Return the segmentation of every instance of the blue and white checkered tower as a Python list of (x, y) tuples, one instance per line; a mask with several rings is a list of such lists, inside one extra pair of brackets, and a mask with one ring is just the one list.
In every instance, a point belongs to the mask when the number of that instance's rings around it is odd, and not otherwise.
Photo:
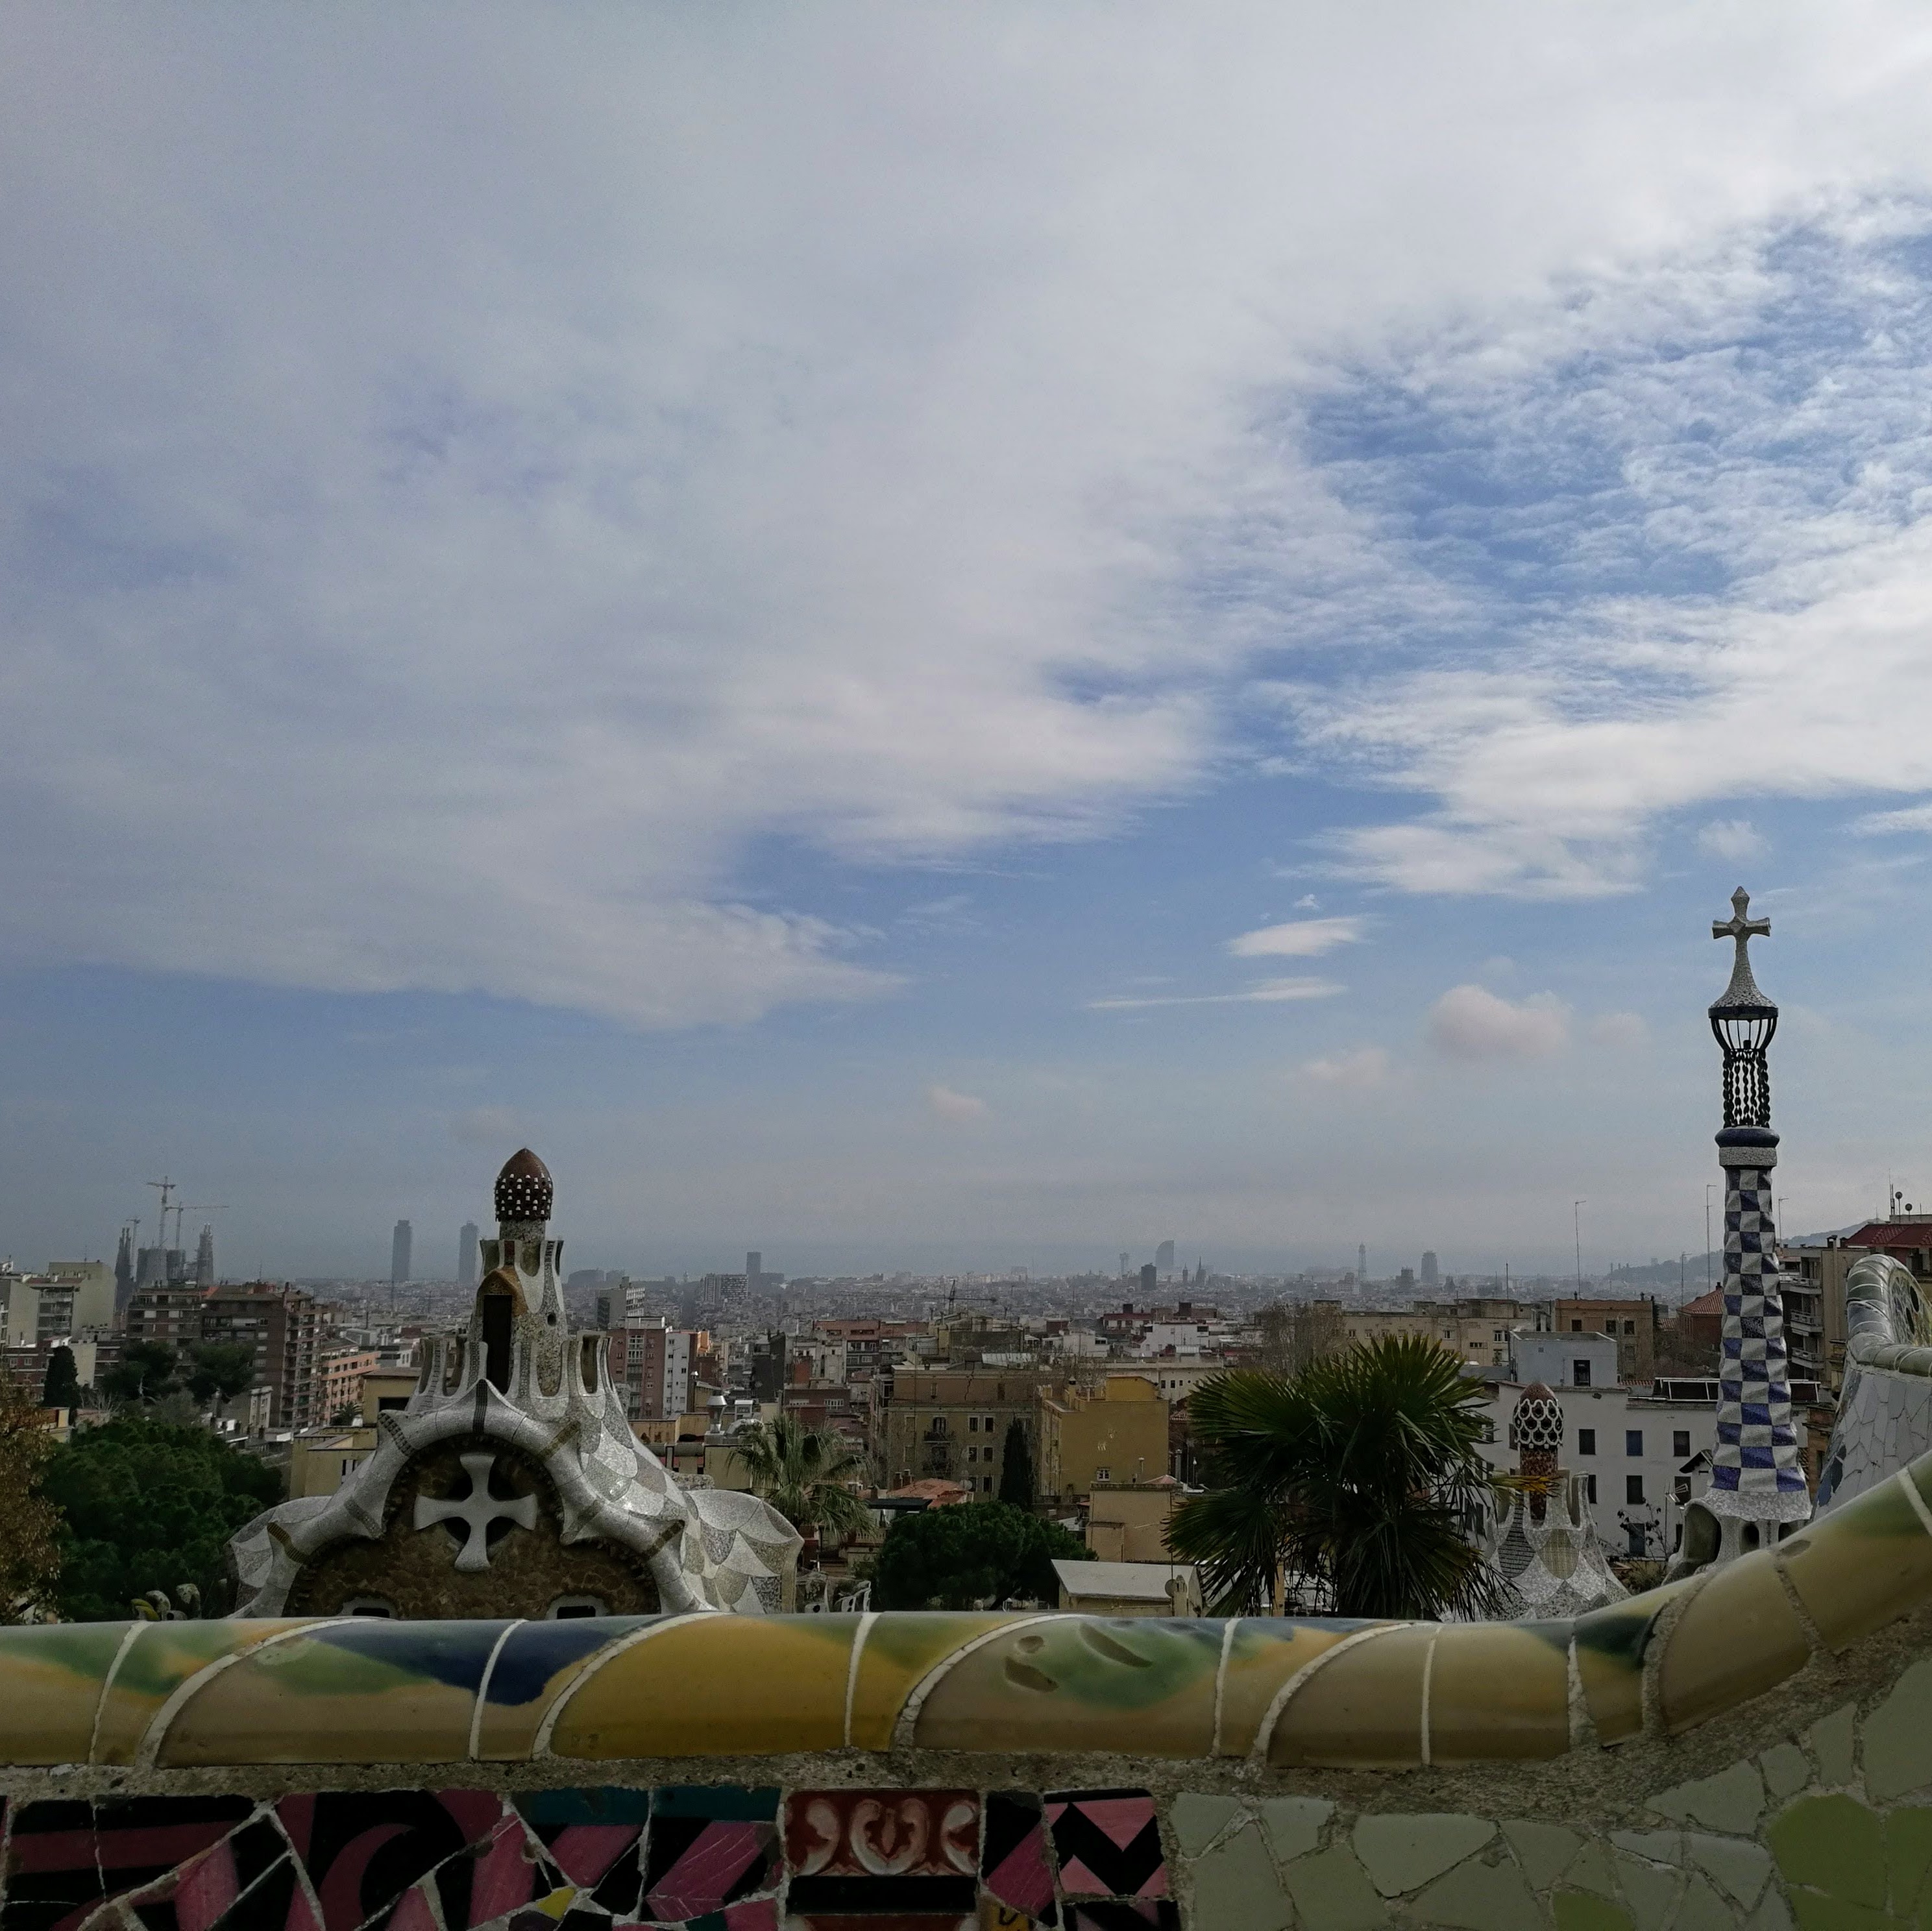
[(1725, 1177), (1725, 1267), (1719, 1399), (1712, 1487), (1700, 1500), (1716, 1521), (1720, 1545), (1703, 1559), (1721, 1561), (1790, 1534), (1810, 1516), (1812, 1504), (1797, 1453), (1778, 1260), (1772, 1180), (1779, 1137), (1770, 1127), (1767, 1050), (1776, 1030), (1779, 1010), (1755, 983), (1747, 949), (1750, 937), (1769, 936), (1770, 922), (1748, 917), (1748, 895), (1741, 886), (1732, 894), (1732, 918), (1713, 924), (1713, 937), (1736, 941), (1735, 965), (1724, 994), (1708, 1009), (1712, 1030), (1724, 1054), (1724, 1128), (1715, 1137)]

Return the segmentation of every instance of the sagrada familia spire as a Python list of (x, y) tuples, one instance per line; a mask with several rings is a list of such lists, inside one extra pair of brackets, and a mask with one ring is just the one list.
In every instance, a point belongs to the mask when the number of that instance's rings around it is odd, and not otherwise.
[(1687, 1513), (1683, 1550), (1672, 1573), (1684, 1573), (1789, 1535), (1810, 1516), (1813, 1506), (1798, 1454), (1777, 1253), (1772, 1177), (1780, 1138), (1771, 1127), (1767, 1050), (1776, 1031), (1779, 1009), (1756, 984), (1748, 952), (1750, 939), (1769, 936), (1770, 921), (1748, 917), (1749, 895), (1741, 886), (1732, 895), (1732, 917), (1713, 923), (1713, 937), (1736, 942), (1730, 982), (1708, 1012), (1723, 1058), (1724, 1126), (1715, 1138), (1725, 1179), (1725, 1267), (1716, 1445), (1711, 1488)]

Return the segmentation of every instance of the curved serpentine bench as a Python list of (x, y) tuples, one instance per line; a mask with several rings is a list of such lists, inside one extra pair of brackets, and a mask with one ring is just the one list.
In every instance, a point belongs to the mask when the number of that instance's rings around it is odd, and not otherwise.
[[(1429, 1624), (1323, 1621), (1126, 1621), (1064, 1615), (910, 1614), (404, 1624), (366, 1619), (57, 1625), (0, 1630), (0, 1783), (12, 1795), (6, 1911), (34, 1873), (34, 1819), (83, 1810), (128, 1798), (205, 1804), (215, 1792), (260, 1824), (327, 1791), (514, 1792), (520, 1846), (539, 1790), (558, 1801), (728, 1785), (770, 1807), (785, 1792), (870, 1791), (890, 1803), (941, 1786), (970, 1810), (1005, 1791), (1053, 1808), (1132, 1800), (1158, 1810), (1160, 1879), (1201, 1927), (1304, 1924), (1557, 1924), (1564, 1931), (1692, 1931), (1700, 1922), (1779, 1925), (1787, 1897), (1804, 1924), (1912, 1923), (1932, 1866), (1932, 1811), (1898, 1803), (1932, 1780), (1932, 1463), (1926, 1457), (1774, 1547), (1568, 1623)], [(353, 1931), (368, 1897), (332, 1909), (318, 1879), (310, 1918), (321, 1931)], [(1128, 1923), (1080, 1910), (1064, 1845), (1058, 1867), (1062, 1925)], [(1879, 1878), (1840, 1871), (1834, 1847), (1870, 1838)], [(1877, 1914), (1831, 1917), (1817, 1900)], [(88, 1867), (111, 1891), (104, 1852)]]

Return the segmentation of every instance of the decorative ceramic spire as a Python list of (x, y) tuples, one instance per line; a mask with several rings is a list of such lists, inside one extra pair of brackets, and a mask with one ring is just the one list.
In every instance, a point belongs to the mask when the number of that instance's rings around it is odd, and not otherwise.
[(1722, 997), (1708, 1009), (1712, 1030), (1724, 1054), (1724, 1129), (1715, 1136), (1726, 1185), (1724, 1305), (1717, 1435), (1712, 1486), (1702, 1500), (1720, 1525), (1719, 1560), (1779, 1537), (1810, 1516), (1812, 1505), (1798, 1459), (1777, 1258), (1772, 1180), (1779, 1136), (1771, 1129), (1767, 1050), (1776, 1030), (1779, 1010), (1756, 984), (1747, 950), (1749, 939), (1769, 936), (1770, 922), (1748, 917), (1748, 895), (1741, 886), (1732, 895), (1733, 916), (1712, 925), (1714, 938), (1732, 938), (1737, 948), (1731, 979)]

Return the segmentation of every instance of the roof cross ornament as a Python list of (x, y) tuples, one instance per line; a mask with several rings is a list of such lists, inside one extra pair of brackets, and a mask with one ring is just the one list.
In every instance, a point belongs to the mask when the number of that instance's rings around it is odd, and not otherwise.
[(437, 1499), (418, 1495), (415, 1504), (414, 1526), (418, 1531), (443, 1522), (460, 1523), (464, 1532), (464, 1543), (454, 1565), (459, 1572), (475, 1573), (490, 1568), (489, 1529), (500, 1520), (531, 1530), (538, 1524), (538, 1500), (533, 1493), (502, 1501), (490, 1495), (490, 1480), (496, 1457), (494, 1453), (465, 1453), (458, 1458), (471, 1483), (469, 1494), (460, 1499)]
[(1730, 897), (1734, 913), (1729, 920), (1712, 922), (1713, 939), (1732, 938), (1737, 949), (1731, 979), (1718, 1007), (1768, 1006), (1771, 1004), (1754, 981), (1747, 948), (1750, 937), (1770, 936), (1772, 922), (1767, 919), (1753, 919), (1748, 916), (1749, 894), (1741, 885)]

